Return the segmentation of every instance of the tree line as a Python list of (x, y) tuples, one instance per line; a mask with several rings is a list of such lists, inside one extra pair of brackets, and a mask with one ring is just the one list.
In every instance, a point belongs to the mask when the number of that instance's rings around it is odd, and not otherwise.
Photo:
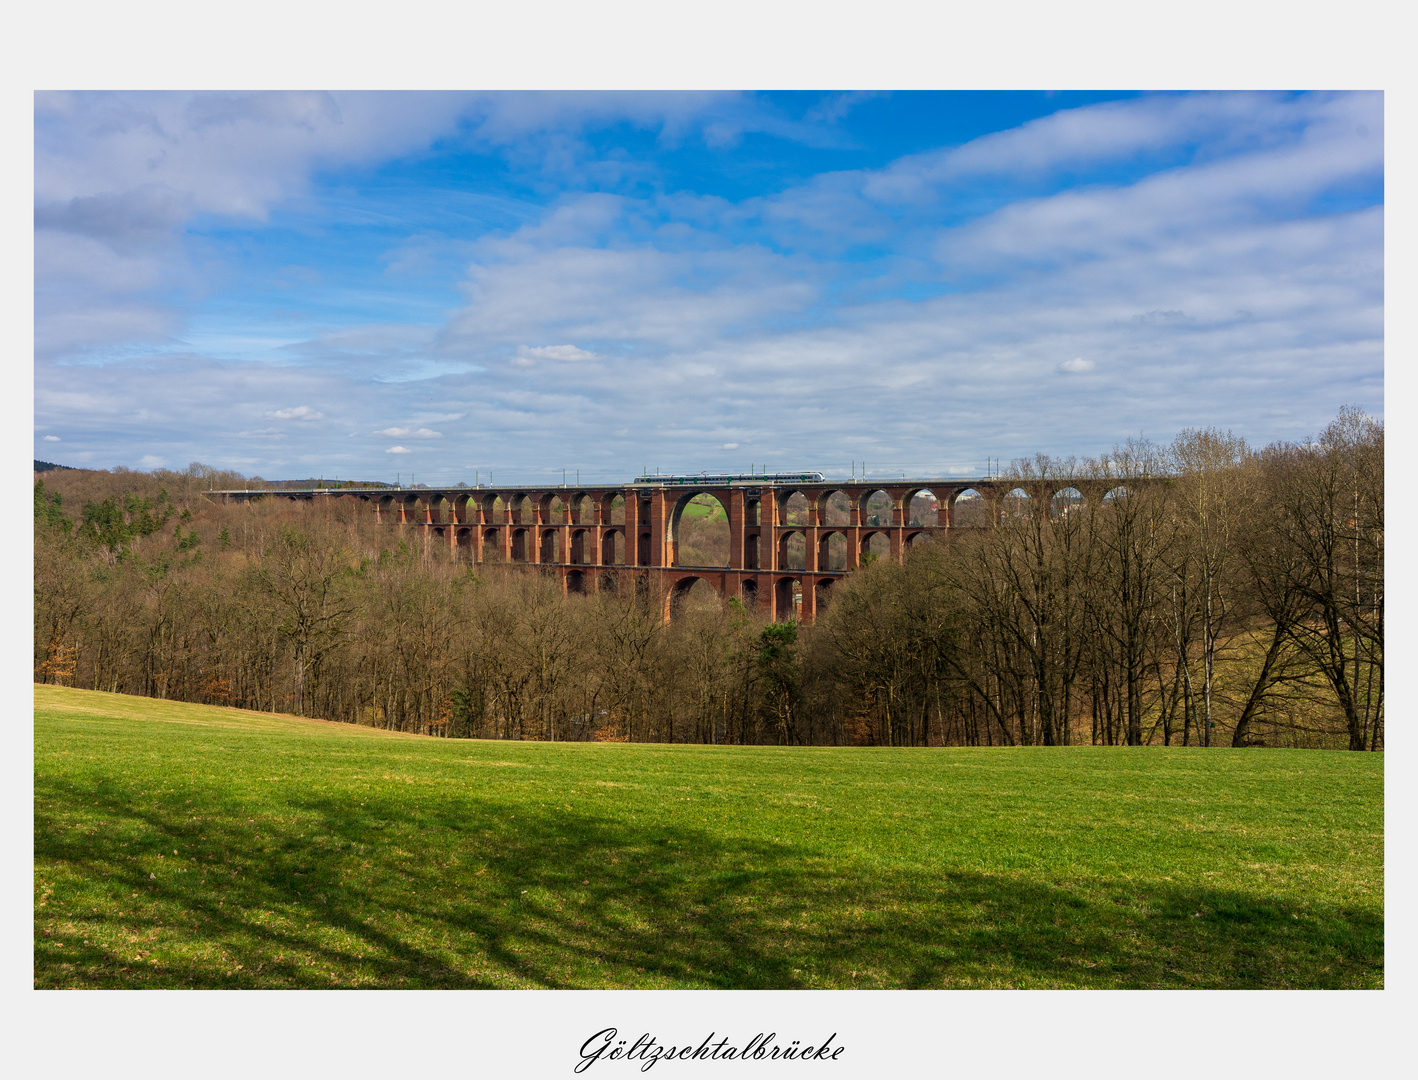
[(1185, 430), (1166, 446), (1134, 439), (1099, 460), (1017, 459), (1008, 472), (1024, 487), (1110, 489), (1108, 499), (1056, 498), (1048, 508), (1007, 496), (988, 526), (953, 529), (948, 538), (913, 547), (901, 564), (881, 558), (837, 583), (815, 626), (768, 622), (749, 608), (696, 593), (668, 623), (657, 600), (639, 592), (563, 596), (557, 577), (518, 567), (469, 564), (418, 528), (378, 525), (368, 511), (339, 499), (316, 505), (275, 500), (229, 505), (207, 499), (206, 489), (241, 486), (242, 478), (195, 464), (182, 472), (49, 472), (35, 480), (35, 679), (65, 685), (275, 711), (450, 737), (845, 745), (1133, 745), (1383, 747), (1383, 425), (1348, 407), (1315, 439), (1254, 449), (1228, 431)]

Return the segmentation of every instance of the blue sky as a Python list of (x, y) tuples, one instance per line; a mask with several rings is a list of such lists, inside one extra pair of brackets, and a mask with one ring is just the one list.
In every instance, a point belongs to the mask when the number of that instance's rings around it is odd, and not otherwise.
[(35, 114), (35, 456), (77, 466), (182, 467), (193, 460), (268, 477), (540, 481), (578, 470), (584, 480), (622, 480), (645, 466), (675, 471), (817, 468), (832, 473), (975, 474), (989, 458), (1100, 453), (1138, 433), (1165, 442), (1184, 426), (1228, 426), (1256, 443), (1314, 433), (1346, 402), (1383, 416), (1383, 104), (1381, 94), (785, 93), (38, 94)]

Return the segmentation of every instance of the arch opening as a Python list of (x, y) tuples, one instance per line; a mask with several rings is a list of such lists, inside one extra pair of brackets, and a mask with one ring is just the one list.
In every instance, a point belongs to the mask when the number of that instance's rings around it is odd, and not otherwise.
[(679, 566), (725, 567), (729, 565), (730, 532), (726, 507), (716, 495), (704, 493), (681, 496), (675, 507), (670, 520), (670, 534), (672, 546), (672, 565)]
[(595, 524), (595, 502), (588, 493), (581, 491), (571, 495), (567, 503), (568, 523), (573, 524), (586, 525)]
[(780, 535), (779, 542), (778, 565), (780, 569), (801, 570), (805, 569), (806, 547), (805, 535), (797, 530)]
[(1077, 489), (1071, 486), (1062, 489), (1054, 494), (1050, 501), (1050, 517), (1055, 520), (1065, 518), (1071, 514), (1076, 512), (1085, 504), (1084, 495)]
[(904, 501), (907, 512), (905, 524), (912, 527), (937, 527), (939, 523), (939, 498), (930, 488), (922, 488), (910, 493)]
[(845, 527), (851, 525), (851, 499), (844, 491), (838, 490), (825, 493), (818, 499), (819, 525)]
[(750, 578), (742, 581), (740, 589), (740, 599), (745, 609), (751, 613), (756, 612), (758, 608), (758, 585), (756, 580)]
[(778, 579), (775, 585), (775, 613), (777, 622), (798, 621), (800, 617), (802, 599), (800, 582), (790, 576)]
[(526, 529), (519, 528), (512, 531), (511, 558), (513, 562), (527, 562), (529, 554), (528, 549), (528, 533)]
[(617, 528), (611, 528), (603, 530), (601, 560), (602, 565), (624, 565), (624, 542), (623, 529)]
[(860, 561), (864, 563), (878, 559), (884, 559), (890, 557), (890, 541), (888, 535), (882, 532), (868, 532), (861, 537)]
[(675, 619), (694, 614), (715, 614), (720, 608), (720, 599), (718, 593), (706, 579), (696, 576), (681, 578), (671, 590), (668, 613), (671, 619)]
[(986, 528), (992, 524), (991, 501), (980, 492), (971, 487), (957, 493), (951, 505), (951, 526), (961, 528)]
[(840, 532), (830, 532), (820, 536), (819, 541), (818, 570), (843, 571), (847, 569), (847, 539), (845, 534)]
[(1006, 517), (1026, 517), (1030, 515), (1033, 509), (1034, 500), (1030, 494), (1022, 488), (1016, 487), (1005, 493), (1001, 502), (1001, 516)]
[(891, 526), (893, 522), (894, 502), (886, 491), (879, 489), (868, 493), (861, 497), (861, 525), (866, 526)]
[(780, 496), (781, 517), (777, 524), (804, 526), (810, 524), (810, 502), (801, 492), (793, 491), (785, 497)]
[(568, 593), (575, 594), (583, 594), (585, 591), (585, 585), (583, 573), (581, 570), (574, 569), (567, 572), (566, 581), (566, 586)]

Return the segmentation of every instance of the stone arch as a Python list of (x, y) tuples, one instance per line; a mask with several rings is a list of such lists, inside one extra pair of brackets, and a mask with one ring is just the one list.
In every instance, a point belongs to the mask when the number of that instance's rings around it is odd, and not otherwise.
[(501, 530), (497, 528), (484, 528), (483, 535), (482, 557), (484, 561), (501, 561), (502, 555), (500, 544)]
[(602, 545), (601, 564), (606, 565), (625, 565), (625, 544), (623, 527), (604, 528), (602, 535)]
[(587, 563), (586, 550), (586, 542), (588, 535), (588, 530), (584, 528), (572, 528), (570, 535), (568, 558), (564, 561), (579, 565)]
[(595, 517), (596, 503), (587, 491), (581, 490), (571, 494), (566, 502), (567, 512), (567, 524), (588, 525), (596, 523)]
[(761, 503), (761, 498), (756, 496), (745, 496), (745, 519), (744, 523), (746, 527), (757, 527), (762, 524)]
[(851, 525), (852, 498), (843, 489), (821, 491), (816, 501), (818, 524), (822, 526), (831, 526), (846, 527)]
[(774, 584), (776, 622), (796, 621), (799, 616), (801, 601), (801, 583), (797, 578), (785, 575), (777, 578)]
[(457, 529), (455, 538), (457, 551), (461, 556), (466, 557), (471, 556), (472, 542), (472, 530), (467, 527), (461, 527)]
[(823, 531), (819, 536), (818, 543), (819, 544), (817, 566), (819, 570), (848, 570), (848, 542), (846, 533), (838, 530)]
[(539, 526), (539, 561), (543, 563), (555, 563), (563, 561), (560, 557), (560, 528), (553, 527)]
[(858, 556), (859, 565), (865, 564), (870, 559), (882, 559), (890, 557), (890, 534), (882, 529), (875, 528), (863, 531), (860, 535), (860, 544)]
[(667, 594), (665, 615), (666, 619), (673, 619), (683, 615), (691, 602), (691, 592), (698, 591), (696, 587), (701, 583), (718, 599), (718, 591), (706, 577), (699, 575), (687, 575), (675, 581)]
[(615, 491), (608, 491), (603, 494), (599, 502), (601, 516), (600, 524), (605, 525), (615, 524), (623, 525), (625, 521), (623, 495)]
[(566, 519), (566, 508), (558, 493), (554, 492), (545, 493), (537, 502), (538, 524), (560, 524)]
[(420, 514), (419, 505), (422, 499), (416, 494), (408, 494), (401, 497), (399, 501), (402, 512), (402, 519), (405, 523), (416, 524), (424, 523), (423, 515)]
[(862, 526), (888, 527), (893, 525), (899, 506), (886, 490), (878, 488), (874, 490), (864, 492), (858, 496), (859, 519)]
[[(727, 492), (718, 490), (684, 492), (676, 501), (669, 517), (668, 535), (671, 551), (670, 566), (729, 567), (729, 533)], [(708, 507), (709, 522), (704, 522), (698, 514), (690, 514), (686, 523), (686, 513), (692, 505)], [(712, 520), (717, 515), (722, 515), (722, 522)], [(703, 500), (712, 500), (712, 508)]]
[(615, 574), (607, 571), (603, 571), (598, 575), (597, 584), (598, 592), (613, 595), (618, 594), (618, 581)]
[(1021, 486), (1014, 486), (1003, 493), (1000, 499), (999, 509), (1001, 518), (1030, 516), (1035, 510), (1035, 498), (1028, 490)]
[[(481, 513), (481, 524), (501, 524), (503, 519), (498, 516), (498, 505), (501, 500), (496, 493), (488, 493), (478, 500), (479, 509)], [(506, 503), (503, 502), (501, 508), (504, 512), (503, 517), (505, 517)]]
[(743, 560), (745, 569), (758, 569), (762, 566), (761, 557), (762, 536), (760, 532), (756, 531), (745, 535)]
[(813, 501), (804, 493), (797, 489), (784, 489), (776, 493), (777, 506), (776, 524), (785, 525), (810, 526), (813, 513)]
[(1124, 499), (1130, 496), (1131, 493), (1125, 485), (1120, 484), (1108, 490), (1103, 496), (1101, 500), (1105, 503), (1112, 503), (1119, 499)]
[(758, 582), (752, 578), (744, 578), (740, 586), (740, 600), (746, 610), (754, 613), (758, 607)]
[(433, 492), (427, 498), (427, 510), (430, 521), (445, 525), (452, 523), (457, 519), (453, 507), (452, 496), (444, 492)]
[(795, 528), (778, 534), (778, 558), (777, 565), (779, 569), (802, 570), (806, 568), (806, 534), (802, 529)]
[(526, 528), (513, 528), (511, 539), (511, 559), (515, 562), (529, 562), (529, 553), (528, 549), (530, 534)]
[(954, 492), (950, 497), (948, 503), (949, 518), (951, 527), (976, 528), (989, 526), (992, 521), (992, 508), (993, 498), (974, 488), (966, 488)]
[(509, 514), (509, 523), (527, 525), (534, 524), (535, 510), (535, 502), (527, 492), (517, 492), (512, 494), (506, 504)]
[(1054, 492), (1049, 502), (1049, 513), (1051, 518), (1056, 520), (1067, 516), (1078, 508), (1082, 508), (1085, 503), (1085, 498), (1082, 492), (1073, 486), (1067, 486)]
[(816, 613), (820, 616), (830, 604), (834, 581), (830, 578), (825, 578), (817, 581), (814, 587), (814, 604)]
[(940, 500), (938, 494), (928, 487), (908, 489), (902, 500), (903, 524), (908, 526), (930, 528), (940, 525)]
[(566, 577), (566, 588), (568, 593), (581, 594), (585, 592), (585, 584), (583, 572), (578, 569), (572, 569), (567, 572)]
[(922, 530), (908, 532), (904, 534), (904, 546), (908, 551), (930, 543), (933, 538), (931, 533), (927, 531)]

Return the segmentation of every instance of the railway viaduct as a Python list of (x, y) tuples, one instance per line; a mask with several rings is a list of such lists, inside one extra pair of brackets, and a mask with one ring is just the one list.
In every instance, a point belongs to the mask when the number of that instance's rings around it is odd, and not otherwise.
[[(1067, 502), (1102, 498), (1122, 487), (1123, 481), (1022, 481), (1013, 479), (787, 480), (767, 476), (700, 481), (695, 477), (647, 478), (622, 486), (334, 488), (210, 492), (226, 501), (278, 498), (309, 501), (344, 499), (363, 501), (382, 524), (423, 531), (430, 540), (448, 544), (454, 557), (537, 566), (557, 574), (565, 592), (638, 590), (663, 608), (667, 619), (698, 578), (706, 581), (726, 604), (732, 597), (775, 620), (813, 621), (834, 583), (861, 566), (876, 537), (885, 538), (888, 558), (901, 561), (912, 544), (951, 533), (962, 497), (979, 510), (971, 519), (988, 527), (1006, 513), (1059, 513), (1058, 496)], [(728, 567), (682, 565), (679, 556), (680, 523), (686, 506), (697, 495), (712, 495), (728, 514), (729, 549)], [(890, 511), (868, 512), (867, 503), (878, 492), (885, 494)], [(913, 512), (913, 501), (934, 496), (933, 512)], [(802, 558), (789, 560), (792, 538), (802, 537)], [(796, 495), (802, 495), (807, 507), (790, 513), (789, 502)]]

